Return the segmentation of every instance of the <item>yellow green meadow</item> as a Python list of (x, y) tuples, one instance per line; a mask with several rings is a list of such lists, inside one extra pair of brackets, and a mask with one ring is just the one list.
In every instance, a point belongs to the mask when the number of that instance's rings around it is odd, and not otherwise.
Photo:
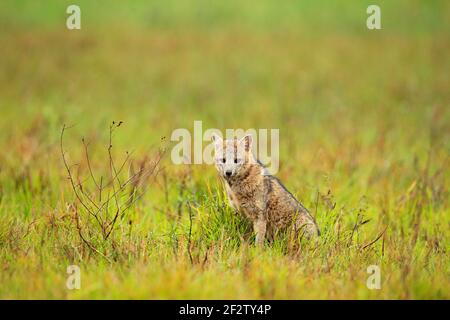
[[(381, 9), (381, 30), (369, 30), (366, 25), (368, 1), (143, 1), (18, 1), (2, 0), (0, 8), (0, 299), (450, 299), (449, 239), (450, 215), (449, 197), (450, 161), (450, 1), (376, 1)], [(171, 133), (180, 127), (192, 131), (195, 120), (202, 121), (203, 128), (279, 129), (280, 166), (277, 176), (316, 218), (322, 234), (317, 244), (303, 239), (293, 246), (285, 236), (256, 249), (250, 224), (230, 209), (213, 165), (175, 165), (171, 159)], [(81, 30), (71, 30), (66, 28), (66, 7), (75, 3), (81, 8)], [(367, 286), (372, 265), (381, 273), (379, 290)], [(79, 267), (80, 288), (71, 288), (69, 266)], [(125, 184), (128, 176), (139, 177)]]

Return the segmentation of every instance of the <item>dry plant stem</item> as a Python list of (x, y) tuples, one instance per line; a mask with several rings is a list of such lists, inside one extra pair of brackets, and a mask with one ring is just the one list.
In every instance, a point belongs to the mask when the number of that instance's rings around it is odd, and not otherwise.
[(190, 203), (188, 203), (189, 221), (189, 228), (188, 241), (187, 248), (191, 264), (193, 264), (193, 259), (191, 251), (191, 245), (192, 227), (193, 219), (192, 212), (192, 208)]
[[(368, 248), (375, 243), (383, 236), (386, 231), (388, 227), (387, 225), (382, 232), (372, 241), (362, 247), (363, 250), (367, 248)], [(384, 254), (384, 236), (383, 238), (383, 245), (382, 250)]]
[[(142, 161), (137, 172), (129, 173), (122, 183), (120, 176), (127, 165), (132, 163), (128, 151), (126, 158), (117, 169), (114, 161), (112, 149), (112, 138), (114, 130), (121, 125), (122, 121), (117, 124), (113, 122), (109, 129), (109, 144), (107, 149), (108, 173), (110, 180), (105, 183), (102, 175), (98, 181), (96, 178), (91, 163), (88, 145), (83, 137), (82, 141), (84, 149), (84, 153), (89, 173), (89, 178), (84, 180), (77, 176), (77, 184), (72, 170), (67, 160), (63, 142), (66, 129), (66, 125), (63, 126), (60, 138), (60, 146), (62, 158), (72, 190), (77, 200), (88, 214), (88, 216), (94, 219), (101, 233), (101, 237), (105, 242), (110, 238), (117, 224), (117, 221), (124, 216), (127, 210), (139, 199), (145, 194), (148, 185), (140, 190), (141, 185), (148, 181), (151, 176), (155, 177), (159, 172), (160, 163), (164, 155), (165, 151), (160, 149), (156, 156), (156, 160), (151, 163), (147, 161), (147, 157)], [(81, 222), (80, 212), (77, 207), (76, 212), (76, 218), (78, 233), (83, 242), (93, 251), (105, 257), (83, 233), (83, 229)], [(95, 193), (90, 192), (85, 185), (90, 179), (95, 187)], [(104, 200), (103, 194), (106, 192), (107, 196)], [(92, 230), (88, 229), (89, 236)], [(115, 211), (110, 214), (110, 209)], [(91, 222), (87, 219), (86, 223)], [(124, 202), (122, 198), (126, 198)]]
[(82, 241), (94, 252), (98, 254), (110, 263), (112, 262), (111, 260), (97, 249), (87, 240), (85, 238), (82, 233), (82, 229), (79, 220), (78, 210), (79, 209), (75, 208), (75, 216), (78, 233)]
[[(65, 123), (61, 132), (60, 141), (60, 146), (63, 162), (65, 167), (68, 174), (68, 178), (70, 182), (73, 191), (76, 197), (82, 206), (86, 209), (88, 213), (94, 217), (100, 225), (102, 225), (98, 218), (96, 214), (93, 213), (91, 209), (87, 206), (81, 197), (77, 190), (77, 186), (75, 185), (72, 173), (66, 159), (64, 150), (63, 145), (63, 138), (66, 128), (66, 127)], [(82, 189), (80, 183), (78, 189)]]

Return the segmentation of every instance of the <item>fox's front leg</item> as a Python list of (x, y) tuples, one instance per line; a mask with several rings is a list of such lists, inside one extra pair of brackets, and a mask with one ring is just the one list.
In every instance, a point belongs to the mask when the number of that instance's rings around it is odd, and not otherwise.
[(239, 212), (239, 206), (235, 196), (228, 184), (229, 183), (225, 182), (225, 188), (228, 200), (228, 202), (230, 206), (233, 210), (235, 214), (238, 214)]
[(254, 232), (256, 233), (256, 237), (255, 242), (258, 247), (261, 247), (264, 243), (267, 227), (267, 200), (268, 194), (264, 188), (259, 196), (256, 196), (256, 204), (258, 215), (257, 213), (257, 218), (254, 222)]
[(255, 242), (258, 247), (262, 246), (264, 242), (265, 238), (267, 225), (267, 221), (263, 215), (260, 215), (254, 223), (253, 225), (254, 227), (254, 231), (256, 235), (256, 238)]

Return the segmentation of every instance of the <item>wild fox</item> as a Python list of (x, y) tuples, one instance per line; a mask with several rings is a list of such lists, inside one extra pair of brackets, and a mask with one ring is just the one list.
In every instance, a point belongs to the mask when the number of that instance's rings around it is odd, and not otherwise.
[(272, 239), (279, 230), (286, 230), (292, 227), (296, 235), (300, 233), (308, 237), (318, 236), (320, 232), (314, 219), (307, 210), (283, 185), (277, 178), (269, 174), (259, 161), (254, 158), (252, 151), (252, 136), (248, 135), (239, 140), (235, 138), (226, 140), (214, 134), (212, 138), (215, 148), (215, 165), (225, 186), (228, 198), (233, 209), (241, 212), (252, 222), (256, 236), (256, 244), (260, 247), (264, 242), (265, 238)]

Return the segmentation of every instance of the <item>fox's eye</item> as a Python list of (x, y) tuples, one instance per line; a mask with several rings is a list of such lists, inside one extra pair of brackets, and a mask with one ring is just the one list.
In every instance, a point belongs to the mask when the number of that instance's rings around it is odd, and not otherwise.
[(222, 163), (225, 163), (226, 162), (226, 158), (222, 158)]
[(237, 164), (238, 163), (238, 159), (234, 159), (234, 163)]

